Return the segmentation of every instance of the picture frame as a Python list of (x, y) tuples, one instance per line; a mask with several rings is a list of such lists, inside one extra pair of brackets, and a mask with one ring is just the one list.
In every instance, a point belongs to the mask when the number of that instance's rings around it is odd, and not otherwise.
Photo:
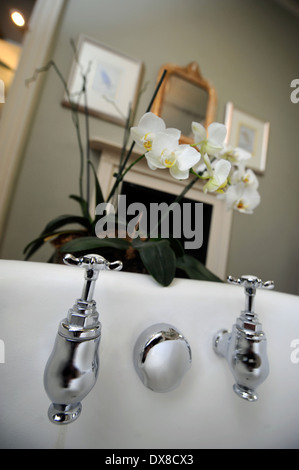
[[(135, 109), (142, 78), (143, 68), (142, 62), (123, 53), (91, 37), (81, 34), (76, 45), (76, 54), (72, 64), (67, 84), (72, 103), (78, 103), (78, 110), (84, 112), (85, 110), (84, 95), (82, 92), (83, 82), (82, 73), (86, 74), (87, 107), (89, 115), (123, 126), (126, 125), (130, 110)], [(62, 103), (65, 106), (70, 107), (71, 105), (65, 93)]]
[(226, 106), (225, 117), (225, 124), (227, 128), (226, 144), (235, 147), (241, 148), (252, 154), (252, 157), (245, 166), (254, 170), (259, 173), (263, 173), (266, 168), (266, 163), (270, 126), (270, 122), (265, 122), (242, 111), (235, 108), (232, 102), (228, 102)]

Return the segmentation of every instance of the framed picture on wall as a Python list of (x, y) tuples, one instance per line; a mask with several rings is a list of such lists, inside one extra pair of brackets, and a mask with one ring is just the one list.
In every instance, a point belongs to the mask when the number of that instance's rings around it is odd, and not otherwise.
[(252, 158), (248, 162), (246, 166), (258, 172), (263, 173), (266, 167), (266, 161), (269, 135), (270, 123), (262, 121), (257, 118), (235, 108), (232, 102), (228, 102), (226, 106), (225, 119), (225, 124), (228, 130), (226, 144), (235, 147), (241, 148), (252, 154)]
[[(135, 108), (142, 77), (143, 63), (94, 39), (84, 35), (80, 35), (76, 48), (76, 54), (73, 61), (68, 81), (68, 88), (70, 95), (71, 102), (78, 103), (79, 110), (83, 112), (87, 108), (90, 115), (124, 126), (126, 123), (130, 110)], [(83, 89), (83, 75), (86, 75), (87, 107), (85, 104)], [(62, 104), (69, 107), (71, 105), (65, 94)]]

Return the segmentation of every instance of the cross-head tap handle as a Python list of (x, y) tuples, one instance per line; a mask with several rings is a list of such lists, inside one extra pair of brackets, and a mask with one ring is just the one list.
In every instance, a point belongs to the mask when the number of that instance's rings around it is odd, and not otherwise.
[(69, 266), (76, 266), (85, 268), (85, 284), (83, 288), (81, 299), (85, 301), (91, 301), (93, 296), (95, 284), (99, 274), (99, 271), (110, 270), (118, 271), (122, 269), (123, 265), (122, 261), (109, 262), (103, 257), (97, 254), (88, 254), (81, 257), (77, 258), (71, 254), (66, 254), (63, 259), (64, 263)]
[(103, 270), (114, 270), (118, 271), (122, 269), (123, 265), (121, 261), (110, 262), (100, 255), (96, 254), (88, 254), (81, 257), (77, 258), (71, 254), (65, 255), (63, 260), (66, 265), (83, 267), (87, 269), (94, 269), (98, 271)]
[(256, 288), (270, 289), (274, 289), (274, 281), (268, 281), (264, 282), (256, 276), (252, 275), (243, 275), (239, 278), (235, 278), (231, 276), (227, 276), (227, 282), (231, 284), (237, 285), (244, 286), (246, 298), (245, 311), (249, 313), (253, 313), (253, 300), (256, 292)]

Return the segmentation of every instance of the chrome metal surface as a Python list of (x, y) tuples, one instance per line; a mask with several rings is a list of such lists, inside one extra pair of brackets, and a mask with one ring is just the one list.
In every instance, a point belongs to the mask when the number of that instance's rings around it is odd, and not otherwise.
[(49, 408), (48, 413), (49, 420), (57, 424), (67, 424), (71, 422), (76, 420), (80, 415), (82, 408), (81, 403), (66, 405), (55, 405), (52, 403)]
[(112, 263), (108, 261), (103, 257), (97, 254), (93, 254), (85, 255), (79, 258), (77, 258), (70, 254), (66, 254), (63, 260), (66, 265), (72, 266), (76, 266), (85, 268), (85, 284), (84, 284), (81, 296), (81, 300), (85, 300), (88, 301), (92, 300), (94, 291), (95, 283), (99, 275), (99, 271), (106, 270), (114, 270), (118, 271), (122, 269), (123, 265), (121, 261), (116, 261)]
[[(52, 422), (59, 424), (67, 424), (75, 419), (79, 416), (81, 409), (80, 403), (83, 399), (91, 390), (96, 383), (99, 367), (98, 349), (101, 336), (101, 324), (97, 320), (90, 329), (69, 324), (67, 321), (61, 321), (52, 353), (47, 363), (44, 374), (44, 386), (48, 396), (52, 402), (48, 414)], [(86, 340), (85, 334), (90, 335)], [(76, 413), (72, 412), (75, 406)]]
[(227, 359), (230, 368), (236, 382), (233, 387), (236, 394), (242, 398), (251, 401), (255, 401), (259, 398), (256, 389), (267, 377), (269, 373), (269, 366), (266, 348), (267, 343), (265, 334), (262, 330), (262, 326), (253, 310), (253, 303), (256, 292), (256, 288), (261, 288), (274, 289), (274, 281), (268, 281), (264, 283), (255, 276), (245, 275), (238, 279), (234, 279), (230, 275), (227, 282), (237, 285), (244, 285), (246, 298), (245, 309), (240, 315), (233, 326), (231, 333), (226, 330), (221, 330), (217, 332), (213, 338), (213, 349), (218, 355)]
[(190, 369), (192, 360), (191, 353), (191, 349), (187, 341), (181, 333), (177, 331), (174, 326), (164, 323), (160, 323), (151, 326), (141, 333), (135, 344), (133, 355), (134, 364), (138, 375), (145, 386), (155, 392), (168, 392), (173, 390), (178, 387), (187, 371)]
[(253, 303), (255, 296), (256, 292), (256, 288), (273, 289), (274, 287), (274, 281), (268, 281), (264, 282), (256, 276), (252, 275), (244, 275), (239, 278), (233, 278), (232, 276), (228, 276), (227, 281), (232, 284), (244, 286), (245, 290), (245, 312), (253, 312)]
[(119, 270), (123, 267), (121, 262), (110, 263), (99, 255), (87, 255), (81, 258), (76, 258), (71, 255), (66, 255), (64, 259), (65, 265), (85, 267), (85, 282), (81, 297), (68, 312), (67, 317), (60, 322), (56, 339), (52, 353), (48, 360), (44, 373), (44, 386), (48, 396), (52, 402), (49, 409), (48, 414), (50, 421), (56, 424), (67, 424), (77, 419), (81, 412), (81, 401), (91, 390), (96, 383), (99, 367), (98, 349), (101, 336), (101, 325), (96, 307), (96, 303), (92, 298), (96, 281), (98, 277), (99, 271), (112, 269)]

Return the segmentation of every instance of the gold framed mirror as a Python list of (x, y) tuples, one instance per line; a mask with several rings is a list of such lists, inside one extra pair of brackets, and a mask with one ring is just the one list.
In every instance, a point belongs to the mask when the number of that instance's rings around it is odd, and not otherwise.
[(179, 129), (182, 133), (180, 143), (193, 143), (193, 136), (191, 128), (192, 121), (199, 122), (207, 128), (214, 119), (217, 103), (217, 96), (215, 88), (206, 80), (202, 76), (197, 62), (192, 62), (185, 67), (181, 67), (173, 64), (165, 64), (160, 68), (157, 80), (157, 84), (165, 70), (167, 72), (156, 98), (152, 106), (151, 111), (155, 114), (163, 118), (168, 129), (172, 127)]

